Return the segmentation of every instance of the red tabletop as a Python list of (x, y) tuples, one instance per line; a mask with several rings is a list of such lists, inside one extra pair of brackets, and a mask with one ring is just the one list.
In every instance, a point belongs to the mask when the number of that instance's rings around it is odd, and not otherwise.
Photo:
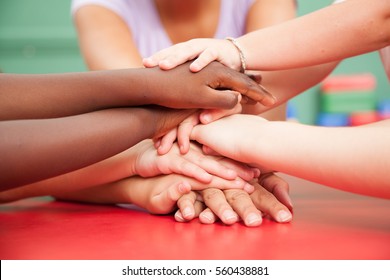
[(119, 207), (59, 202), (45, 198), (28, 199), (0, 206), (0, 259), (117, 259), (252, 259), (354, 259), (390, 259), (390, 200), (377, 199), (343, 192), (291, 177), (284, 176), (290, 183), (292, 197), (294, 204), (294, 220), (288, 224), (282, 224), (266, 219), (260, 227), (250, 229), (239, 223), (231, 226), (226, 226), (219, 223), (212, 225), (203, 225), (197, 220), (187, 223), (176, 223), (172, 216), (154, 216), (143, 211), (124, 209)]

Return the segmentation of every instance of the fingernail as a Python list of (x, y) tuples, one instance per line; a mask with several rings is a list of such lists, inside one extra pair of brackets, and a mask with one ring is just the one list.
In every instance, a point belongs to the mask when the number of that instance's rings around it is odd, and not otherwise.
[(254, 178), (258, 178), (259, 177), (261, 173), (259, 169), (257, 168), (252, 168), (252, 170), (254, 174)]
[(293, 209), (293, 206), (291, 198), (287, 195), (286, 198), (288, 203), (290, 207), (289, 206), (290, 210)]
[(258, 214), (252, 213), (247, 216), (245, 224), (249, 226), (260, 225), (262, 221), (262, 219), (260, 215)]
[(179, 189), (180, 193), (187, 193), (188, 191), (188, 187), (187, 183), (180, 183), (179, 185)]
[(210, 183), (213, 179), (213, 175), (210, 174), (206, 172), (205, 172), (203, 173), (202, 173), (201, 177), (198, 177), (198, 180), (204, 183)]
[(237, 220), (237, 216), (235, 212), (231, 210), (225, 210), (223, 213), (224, 220), (228, 221), (229, 222), (235, 221)]
[(179, 222), (185, 222), (185, 220), (182, 216), (180, 212), (176, 212), (175, 215), (175, 220)]
[(190, 218), (193, 214), (192, 209), (190, 207), (186, 207), (182, 212), (183, 217), (186, 218)]
[(230, 178), (233, 179), (237, 177), (238, 175), (236, 171), (230, 169), (226, 171), (225, 174), (228, 179)]
[(243, 185), (243, 181), (241, 179), (237, 178), (236, 177), (234, 184), (238, 187), (242, 187)]
[(214, 216), (212, 213), (208, 212), (205, 212), (201, 214), (203, 220), (204, 219), (206, 220), (203, 222), (209, 223), (213, 223), (215, 221)]
[(184, 191), (184, 187), (182, 183), (179, 184), (179, 189), (180, 193), (183, 193)]
[(246, 183), (244, 186), (243, 190), (250, 194), (254, 191), (254, 186), (250, 184)]
[(203, 113), (205, 114), (201, 114), (200, 119), (203, 124), (207, 124), (211, 122), (211, 115), (207, 113)]
[(292, 218), (292, 217), (291, 213), (288, 212), (284, 210), (282, 210), (278, 212), (277, 217), (277, 221), (280, 222), (287, 222), (291, 220)]

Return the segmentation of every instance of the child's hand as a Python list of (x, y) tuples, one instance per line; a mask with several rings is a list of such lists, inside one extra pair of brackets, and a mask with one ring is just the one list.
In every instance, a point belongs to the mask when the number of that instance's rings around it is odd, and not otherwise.
[(236, 114), (215, 121), (206, 125), (198, 125), (192, 130), (191, 139), (203, 145), (206, 153), (211, 150), (216, 152), (217, 154), (228, 157), (241, 162), (250, 163), (256, 162), (253, 158), (253, 147), (258, 146), (253, 144), (259, 142), (258, 136), (259, 134), (258, 130), (259, 124), (266, 123), (267, 121), (260, 117), (252, 115)]
[(220, 62), (231, 69), (240, 70), (241, 64), (240, 57), (237, 50), (232, 43), (226, 40), (218, 39), (193, 39), (186, 42), (180, 43), (164, 49), (149, 57), (144, 59), (143, 63), (145, 67), (153, 67), (158, 65), (161, 69), (168, 70), (188, 61), (195, 59), (195, 61), (191, 63), (190, 68), (192, 72), (198, 72), (211, 62), (215, 60)]
[(241, 94), (249, 98), (266, 106), (275, 104), (275, 97), (248, 76), (227, 67), (217, 62), (211, 62), (201, 71), (195, 73), (191, 73), (188, 68), (188, 64), (182, 65), (169, 71), (162, 70), (157, 67), (143, 70), (150, 80), (145, 89), (145, 93), (148, 97), (151, 104), (155, 104), (171, 108), (176, 108), (229, 109), (233, 108), (238, 102), (238, 95)]
[[(241, 113), (242, 109), (241, 102), (239, 102), (234, 108), (229, 110), (213, 109), (208, 109), (197, 112), (188, 117), (177, 126), (160, 138), (155, 141), (155, 146), (159, 154), (162, 155), (166, 154), (171, 148), (176, 139), (180, 148), (181, 153), (184, 154), (189, 151), (190, 143), (190, 136), (193, 128), (201, 122), (203, 124), (207, 124), (220, 118), (234, 114)], [(239, 100), (241, 101), (241, 95), (239, 96)]]
[(235, 223), (241, 219), (248, 226), (259, 226), (262, 222), (262, 215), (269, 215), (276, 221), (282, 223), (291, 221), (292, 217), (291, 211), (292, 207), (291, 201), (288, 194), (288, 184), (282, 179), (272, 173), (260, 177), (261, 184), (257, 182), (253, 182), (255, 189), (250, 195), (242, 190), (228, 190), (222, 191), (218, 189), (206, 189), (199, 193), (191, 192), (182, 196), (178, 201), (179, 210), (175, 214), (175, 219), (179, 222), (184, 222), (199, 216), (200, 222), (208, 224), (213, 223), (219, 219), (225, 224), (231, 224)]
[[(137, 176), (128, 178), (118, 182), (113, 183), (104, 187), (110, 188), (116, 192), (121, 194), (121, 199), (120, 203), (130, 203), (145, 209), (154, 214), (166, 214), (170, 213), (177, 208), (177, 202), (181, 196), (190, 193), (191, 190), (202, 190), (209, 187), (216, 188), (230, 188), (235, 187), (236, 182), (222, 179), (214, 176), (212, 181), (206, 184), (191, 178), (176, 174), (171, 174), (169, 175), (164, 175), (148, 178), (142, 178)], [(247, 191), (253, 191), (252, 185), (244, 188)]]
[(255, 177), (258, 171), (244, 164), (238, 163), (231, 160), (213, 156), (204, 155), (201, 149), (198, 145), (191, 143), (189, 148), (189, 152), (184, 155), (181, 154), (178, 145), (174, 144), (171, 150), (166, 155), (158, 155), (151, 140), (144, 140), (134, 147), (137, 154), (136, 159), (132, 162), (130, 167), (133, 171), (133, 174), (137, 174), (143, 177), (150, 177), (162, 174), (170, 174), (174, 173), (183, 175), (194, 178), (204, 183), (209, 183), (213, 180), (215, 176), (223, 178), (227, 180), (236, 181), (236, 185), (233, 184), (228, 187), (242, 188), (245, 185), (243, 180), (238, 180), (238, 177), (243, 178), (248, 181)]

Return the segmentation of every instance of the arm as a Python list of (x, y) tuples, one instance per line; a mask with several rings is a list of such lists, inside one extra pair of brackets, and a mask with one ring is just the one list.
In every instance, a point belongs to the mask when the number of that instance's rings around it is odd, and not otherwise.
[[(296, 68), (316, 65), (340, 60), (349, 57), (380, 49), (389, 45), (390, 39), (390, 2), (379, 0), (351, 0), (327, 7), (307, 15), (270, 27), (253, 32), (243, 36), (237, 40), (246, 56), (248, 69), (259, 70), (275, 70)], [(190, 66), (191, 71), (198, 71), (211, 61), (217, 60), (233, 69), (239, 69), (241, 64), (236, 49), (231, 43), (224, 40), (195, 39), (164, 50), (144, 60), (144, 65), (150, 67), (157, 65), (164, 69), (170, 69), (188, 60), (199, 56)]]
[(131, 31), (121, 17), (114, 12), (102, 6), (88, 5), (79, 9), (74, 16), (74, 21), (78, 36), (81, 51), (88, 67), (91, 70), (117, 69), (138, 67), (142, 66), (142, 59), (132, 38)]
[[(157, 68), (149, 69), (129, 69), (78, 73), (35, 75), (11, 74), (0, 74), (0, 120), (35, 118), (53, 118), (85, 113), (108, 108), (136, 106), (151, 104), (177, 108), (232, 108), (237, 104), (239, 92), (265, 104), (272, 104), (273, 98), (263, 93), (256, 83), (246, 76), (215, 63), (200, 73), (192, 74), (185, 66), (169, 71), (164, 71)], [(231, 90), (220, 90), (218, 89), (233, 89)]]
[(159, 136), (175, 126), (188, 116), (192, 111), (167, 109), (155, 107), (151, 108), (123, 108), (102, 110), (90, 113), (62, 118), (0, 121), (0, 152), (1, 156), (0, 167), (0, 190), (11, 188), (31, 183), (51, 177), (70, 172), (105, 159), (125, 150), (144, 139)]
[(246, 32), (247, 33), (258, 30), (263, 28), (281, 23), (291, 19), (295, 18), (296, 14), (296, 7), (295, 0), (258, 0), (253, 3), (247, 15)]
[[(333, 62), (327, 64), (309, 67), (288, 70), (272, 71), (258, 71), (262, 78), (260, 83), (276, 96), (277, 102), (271, 107), (267, 107), (260, 104), (255, 104), (243, 106), (243, 113), (250, 114), (261, 114), (261, 116), (269, 120), (285, 120), (285, 108), (284, 104), (290, 99), (317, 84), (333, 71), (339, 62)], [(296, 15), (296, 4), (294, 0), (289, 1), (281, 0), (268, 0), (264, 1), (256, 1), (248, 16), (247, 32), (251, 32), (262, 29), (294, 19)], [(265, 44), (261, 44), (261, 50)]]
[(390, 2), (379, 0), (350, 0), (339, 4), (330, 6), (280, 25), (243, 36), (238, 40), (247, 55), (248, 68), (270, 70), (283, 69), (310, 66), (335, 61), (380, 49), (390, 44)]
[[(296, 14), (296, 5), (294, 0), (261, 0), (255, 2), (251, 7), (247, 16), (246, 33), (247, 33), (281, 23), (288, 20), (295, 18)], [(243, 113), (250, 114), (262, 114), (261, 116), (269, 120), (285, 120), (286, 112), (286, 108), (283, 103), (285, 99), (280, 97), (285, 97), (287, 94), (282, 94), (279, 88), (281, 83), (286, 77), (284, 76), (278, 77), (277, 81), (275, 84), (269, 81), (276, 73), (257, 72), (263, 79), (262, 83), (268, 90), (274, 94), (278, 102), (271, 108), (266, 107), (259, 104), (243, 105)], [(267, 83), (267, 86), (263, 83)]]
[[(95, 186), (106, 184), (117, 181), (136, 175), (146, 178), (156, 176), (163, 174), (181, 174), (205, 184), (212, 182), (214, 176), (218, 177), (231, 182), (224, 187), (243, 188), (246, 186), (238, 177), (248, 181), (254, 178), (257, 171), (244, 164), (238, 163), (228, 159), (208, 155), (204, 155), (199, 146), (192, 143), (189, 153), (182, 156), (176, 144), (168, 154), (161, 156), (157, 155), (152, 140), (148, 139), (141, 142), (121, 153), (107, 159), (72, 172), (20, 187), (10, 191), (0, 192), (0, 202), (8, 202), (14, 200), (35, 196), (54, 195), (61, 195), (61, 193), (68, 193)], [(107, 189), (107, 195), (111, 191)], [(89, 201), (87, 197), (83, 200)]]
[(188, 193), (191, 189), (195, 190), (204, 189), (210, 187), (234, 187), (233, 182), (216, 177), (209, 183), (205, 184), (191, 178), (176, 174), (171, 174), (145, 178), (135, 176), (112, 183), (79, 190), (70, 192), (63, 189), (54, 190), (50, 193), (57, 198), (66, 200), (104, 204), (133, 204), (143, 208), (154, 214), (167, 214), (176, 208), (177, 201), (183, 194)]
[[(267, 107), (259, 104), (243, 105), (243, 113), (250, 114), (262, 114), (261, 116), (269, 120), (285, 120), (285, 108), (284, 104), (290, 99), (315, 85), (332, 72), (335, 67), (337, 66), (338, 62), (328, 63), (328, 64), (303, 68), (280, 71), (258, 71), (262, 78), (260, 83), (275, 95), (277, 102), (271, 107)], [(292, 0), (288, 1), (284, 0), (262, 0), (255, 3), (249, 13), (247, 27), (247, 32), (251, 32), (262, 29), (294, 19), (296, 15), (296, 1)]]
[[(73, 189), (54, 186), (48, 187), (43, 184), (34, 187), (30, 186), (26, 186), (2, 192), (0, 192), (0, 203), (4, 203), (35, 196), (50, 195), (59, 199), (82, 202), (105, 204), (134, 204), (146, 209), (152, 213), (161, 214), (167, 214), (175, 208), (177, 199), (182, 195), (192, 190), (200, 190), (211, 187), (216, 188), (237, 188), (237, 182), (217, 177), (215, 177), (208, 183), (203, 183), (191, 178), (177, 174), (170, 174), (146, 178), (138, 176), (134, 176), (105, 184), (78, 189)], [(240, 179), (241, 186), (247, 185), (245, 190), (253, 192), (253, 187)]]
[(384, 121), (369, 125), (356, 127), (336, 128), (308, 126), (300, 124), (284, 122), (267, 122), (257, 116), (241, 115), (234, 115), (206, 125), (194, 127), (192, 138), (221, 154), (243, 162), (258, 165), (299, 177), (346, 191), (386, 198), (390, 198), (390, 191), (388, 187), (390, 162), (390, 153), (388, 146), (390, 139), (390, 121)]

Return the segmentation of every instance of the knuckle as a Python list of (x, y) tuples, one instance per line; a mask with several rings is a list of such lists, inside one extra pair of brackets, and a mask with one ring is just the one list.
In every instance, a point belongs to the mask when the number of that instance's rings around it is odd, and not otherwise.
[(227, 201), (231, 204), (239, 203), (239, 202), (247, 199), (248, 198), (248, 194), (244, 191), (240, 190), (230, 190), (232, 191), (228, 191), (226, 197), (227, 197)]
[(216, 49), (212, 48), (207, 48), (205, 51), (205, 56), (207, 53), (207, 57), (214, 60), (215, 59), (218, 57), (218, 51)]
[(264, 189), (262, 191), (258, 190), (253, 193), (258, 201), (262, 204), (265, 202), (270, 202), (268, 201), (274, 200), (274, 196), (269, 192)]
[(203, 195), (205, 200), (207, 201), (208, 200), (213, 200), (218, 197), (222, 195), (220, 194), (223, 194), (221, 190), (213, 188), (211, 189), (207, 189), (203, 191)]

